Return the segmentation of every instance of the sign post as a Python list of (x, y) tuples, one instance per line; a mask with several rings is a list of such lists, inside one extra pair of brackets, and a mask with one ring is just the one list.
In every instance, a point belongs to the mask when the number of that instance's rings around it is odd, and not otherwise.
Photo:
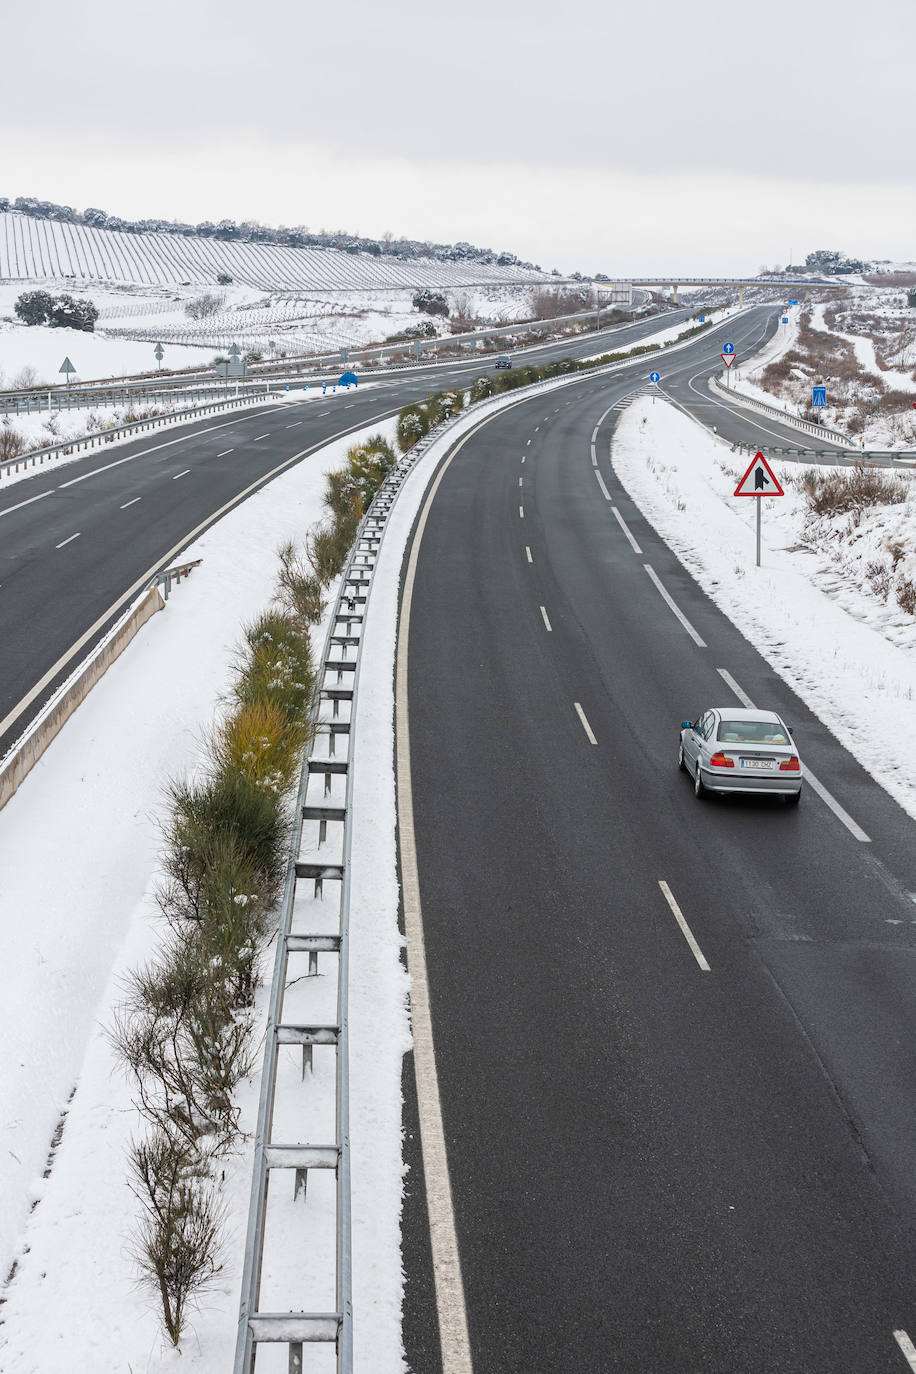
[[(726, 342), (723, 346), (721, 356), (727, 370), (731, 368), (735, 360), (735, 345), (731, 342)], [(726, 376), (727, 386), (730, 386), (728, 370)]]
[(761, 498), (768, 496), (784, 496), (784, 491), (768, 464), (762, 452), (758, 451), (734, 492), (735, 496), (747, 496), (757, 498), (756, 521), (756, 566), (761, 566)]
[(161, 365), (164, 355), (164, 351), (161, 343), (157, 343), (154, 351), (154, 355), (157, 360), (159, 370), (161, 370)]
[(66, 383), (69, 391), (71, 375), (77, 371), (67, 355), (59, 369), (59, 373), (66, 374)]

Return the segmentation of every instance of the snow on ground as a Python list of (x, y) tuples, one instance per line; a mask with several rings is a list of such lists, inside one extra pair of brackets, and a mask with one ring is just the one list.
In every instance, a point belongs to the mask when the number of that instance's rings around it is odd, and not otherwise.
[[(180, 1368), (219, 1372), (231, 1367), (251, 1169), (250, 1152), (228, 1162), (226, 1192), (229, 1214), (223, 1269), (196, 1317), (181, 1357), (163, 1347), (151, 1300), (136, 1284), (128, 1246), (135, 1205), (126, 1183), (125, 1148), (138, 1123), (106, 1037), (124, 972), (151, 955), (161, 935), (152, 894), (166, 779), (195, 767), (202, 739), (228, 686), (242, 625), (270, 602), (277, 565), (272, 551), (289, 538), (300, 542), (320, 512), (323, 476), (361, 436), (354, 434), (309, 458), (229, 514), (186, 551), (204, 562), (140, 632), (71, 719), (0, 815), (0, 916), (4, 947), (4, 997), (0, 1006), (0, 1273), (19, 1263), (0, 1310), (0, 1366), (6, 1374), (43, 1374), (66, 1363), (98, 1373)], [(397, 922), (390, 709), (374, 722), (372, 674), (362, 685), (383, 767), (373, 768), (371, 742), (359, 792), (361, 853), (354, 859), (351, 1012), (353, 1191), (358, 1253), (354, 1268), (359, 1339), (373, 1369), (385, 1374), (401, 1371), (399, 1225), (401, 1190), (400, 1075), (407, 1040), (406, 991)], [(51, 1137), (74, 1089), (53, 1169), (43, 1178)], [(258, 1085), (253, 1081), (240, 1096), (243, 1129), (253, 1127)], [(378, 672), (390, 700), (391, 647)]]
[[(674, 407), (645, 398), (630, 406), (618, 424), (611, 453), (616, 473), (641, 510), (705, 590), (851, 753), (916, 818), (916, 619), (899, 608), (893, 595), (894, 577), (916, 578), (916, 480), (900, 474), (912, 489), (905, 504), (870, 508), (858, 525), (848, 515), (806, 523), (804, 498), (796, 485), (803, 471), (796, 465), (775, 468), (788, 495), (763, 501), (763, 567), (755, 568), (754, 501), (731, 496), (745, 468), (725, 446)], [(903, 550), (884, 596), (876, 569), (873, 586), (867, 571), (871, 564), (893, 565), (895, 545)], [(895, 740), (894, 759), (888, 758), (887, 739)]]

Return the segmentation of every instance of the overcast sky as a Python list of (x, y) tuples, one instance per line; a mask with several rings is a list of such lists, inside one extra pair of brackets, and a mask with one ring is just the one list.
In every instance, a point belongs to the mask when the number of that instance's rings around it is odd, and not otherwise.
[(0, 194), (33, 196), (132, 217), (161, 216), (192, 221), (228, 218), (477, 244), (512, 251), (545, 267), (617, 274), (754, 272), (824, 246), (875, 258), (916, 259), (916, 1), (774, 0), (752, 7), (740, 0), (582, 0), (566, 7), (548, 0), (468, 0), (448, 6), (411, 0), (336, 5), (283, 0), (259, 6), (234, 0), (156, 0), (139, 8), (105, 0), (8, 6), (0, 135)]

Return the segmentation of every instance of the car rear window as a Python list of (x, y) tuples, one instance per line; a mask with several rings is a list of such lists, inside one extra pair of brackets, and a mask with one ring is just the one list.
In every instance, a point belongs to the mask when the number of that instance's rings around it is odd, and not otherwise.
[(720, 721), (717, 736), (718, 740), (725, 743), (788, 745), (789, 739), (778, 722), (770, 721), (740, 720), (724, 720)]

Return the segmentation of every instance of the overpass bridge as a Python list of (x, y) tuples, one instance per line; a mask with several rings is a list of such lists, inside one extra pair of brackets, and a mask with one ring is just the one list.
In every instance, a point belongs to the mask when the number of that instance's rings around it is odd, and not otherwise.
[(611, 304), (629, 304), (633, 287), (667, 287), (672, 291), (674, 305), (678, 303), (678, 287), (733, 287), (739, 290), (739, 307), (743, 305), (745, 287), (784, 286), (791, 289), (808, 291), (813, 287), (831, 289), (842, 289), (850, 284), (832, 279), (775, 277), (731, 278), (692, 277), (675, 274), (667, 274), (654, 277), (630, 278), (626, 281), (594, 281), (596, 289), (609, 291), (612, 297)]

